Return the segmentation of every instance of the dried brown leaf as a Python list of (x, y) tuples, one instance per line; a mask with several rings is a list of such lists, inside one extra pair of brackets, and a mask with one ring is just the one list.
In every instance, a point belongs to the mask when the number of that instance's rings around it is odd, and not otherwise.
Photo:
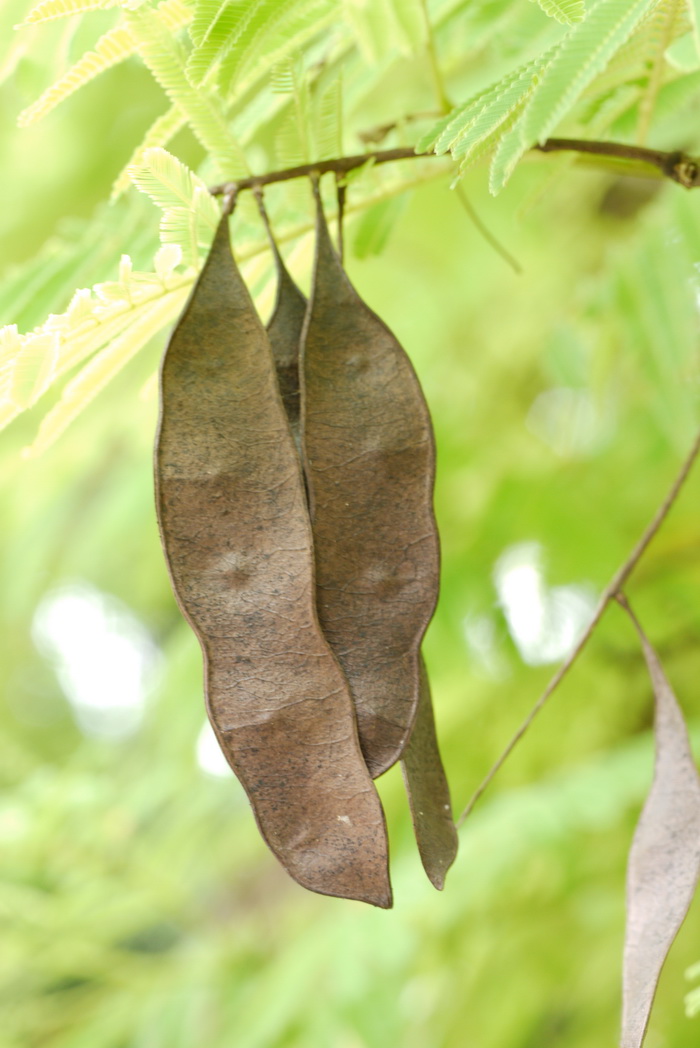
[(446, 874), (457, 854), (458, 836), (453, 819), (449, 789), (437, 743), (430, 687), (426, 668), (421, 655), (420, 660), (420, 693), (417, 717), (402, 759), (402, 770), (409, 801), (416, 840), (424, 869), (432, 884), (439, 890), (443, 889)]
[(312, 537), (298, 459), (278, 391), (269, 341), (231, 254), (227, 217), (217, 230), (212, 250), (166, 351), (161, 374), (162, 409), (156, 449), (156, 495), (162, 539), (177, 599), (203, 648), (208, 712), (219, 742), (249, 796), (262, 835), (290, 874), (303, 886), (322, 893), (363, 900), (385, 908), (391, 905), (385, 823), (379, 799), (361, 755), (348, 685), (320, 629), (316, 613)]
[(627, 922), (624, 953), (623, 1010), (621, 1048), (640, 1048), (643, 1042), (659, 976), (667, 954), (690, 906), (700, 874), (700, 779), (692, 756), (683, 715), (658, 659), (631, 610), (622, 597), (621, 602), (630, 615), (638, 631), (654, 691), (656, 756), (654, 780), (635, 832), (628, 863), (627, 886)]
[(317, 600), (321, 625), (350, 683), (356, 709), (361, 745), (370, 771), (375, 778), (402, 756), (419, 703), (419, 646), (436, 604), (439, 575), (439, 550), (432, 504), (434, 476), (434, 445), (428, 409), (411, 363), (393, 334), (363, 302), (351, 284), (332, 245), (316, 184), (317, 240), (312, 293), (301, 347), (302, 407), (302, 449), (310, 500), (317, 569)]

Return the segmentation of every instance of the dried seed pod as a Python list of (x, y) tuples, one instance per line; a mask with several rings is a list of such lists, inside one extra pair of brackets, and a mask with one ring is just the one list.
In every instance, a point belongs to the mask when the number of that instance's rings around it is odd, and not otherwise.
[(404, 780), (409, 800), (414, 830), (423, 866), (432, 884), (439, 890), (443, 889), (446, 874), (457, 854), (458, 838), (452, 815), (450, 793), (437, 742), (429, 681), (422, 655), (420, 661), (420, 694), (417, 716), (401, 762)]
[(683, 715), (657, 656), (624, 597), (618, 596), (618, 600), (631, 617), (640, 638), (655, 697), (655, 731), (656, 755), (654, 779), (638, 823), (629, 855), (627, 875), (627, 924), (625, 932), (621, 1048), (640, 1048), (643, 1042), (660, 973), (671, 945), (686, 916), (700, 877), (700, 779), (693, 759)]
[(392, 333), (360, 298), (347, 277), (331, 243), (316, 180), (317, 236), (313, 286), (301, 347), (302, 448), (311, 508), (317, 569), (317, 600), (321, 625), (349, 681), (355, 704), (363, 753), (374, 778), (400, 758), (415, 718), (419, 691), (418, 649), (436, 603), (439, 575), (439, 552), (432, 502), (434, 474), (434, 446), (428, 409), (411, 363)]
[(300, 444), (299, 347), (307, 305), (306, 299), (293, 280), (289, 273), (273, 236), (261, 193), (257, 192), (257, 200), (272, 248), (277, 277), (277, 288), (275, 305), (267, 327), (267, 331), (271, 346), (282, 400), (297, 448)]
[(316, 614), (312, 538), (299, 462), (280, 399), (269, 342), (231, 253), (227, 217), (222, 218), (209, 256), (167, 349), (161, 372), (162, 409), (156, 449), (156, 494), (161, 535), (176, 596), (203, 649), (208, 712), (221, 747), (248, 794), (262, 835), (290, 874), (302, 885), (318, 892), (390, 906), (385, 822), (379, 799), (361, 756), (348, 685), (321, 631)]

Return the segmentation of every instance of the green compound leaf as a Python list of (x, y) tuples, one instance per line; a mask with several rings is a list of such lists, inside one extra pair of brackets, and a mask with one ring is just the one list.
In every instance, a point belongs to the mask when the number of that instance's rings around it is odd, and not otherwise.
[(573, 25), (584, 20), (586, 13), (584, 0), (535, 0), (543, 12), (557, 21), (566, 25)]
[(584, 21), (572, 29), (545, 70), (533, 94), (523, 118), (523, 136), (528, 143), (543, 142), (572, 107), (595, 77), (604, 70), (610, 60), (627, 40), (646, 13), (656, 4), (659, 0), (601, 0)]

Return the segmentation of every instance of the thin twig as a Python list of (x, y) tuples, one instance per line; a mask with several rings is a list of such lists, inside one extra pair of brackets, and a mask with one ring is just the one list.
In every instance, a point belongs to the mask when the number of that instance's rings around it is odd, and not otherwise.
[(265, 174), (248, 177), (210, 187), (209, 192), (214, 196), (225, 194), (235, 185), (239, 191), (309, 176), (313, 174), (323, 175), (328, 172), (345, 173), (369, 163), (377, 165), (407, 159), (429, 158), (435, 154), (416, 154), (414, 147), (397, 147), (397, 148), (341, 157), (299, 165)]
[(430, 110), (427, 111), (408, 113), (404, 117), (371, 127), (356, 134), (359, 140), (366, 144), (378, 144), (382, 141), (393, 131), (401, 128), (406, 124), (417, 121), (430, 120), (434, 121), (443, 115), (442, 110)]
[(346, 184), (336, 175), (337, 218), (337, 231), (338, 253), (341, 263), (344, 261), (344, 219), (347, 190)]
[(420, 4), (424, 21), (426, 37), (426, 48), (438, 104), (443, 114), (447, 114), (453, 107), (447, 95), (438, 60), (433, 31), (427, 4), (427, 0), (420, 0)]
[[(619, 143), (569, 139), (550, 139), (533, 148), (541, 152), (572, 151), (645, 163), (655, 168), (664, 176), (687, 188), (700, 187), (700, 160), (679, 151), (667, 152)], [(230, 193), (234, 187), (239, 191), (309, 176), (313, 173), (324, 174), (328, 172), (345, 173), (369, 163), (377, 165), (401, 160), (436, 158), (434, 153), (416, 153), (414, 147), (398, 147), (392, 149), (334, 158), (270, 172), (266, 174), (250, 176), (210, 187), (210, 193), (215, 196)]]
[(456, 193), (465, 211), (480, 234), (513, 270), (517, 274), (522, 274), (522, 268), (520, 264), (488, 228), (475, 210), (461, 186), (456, 186)]
[(474, 793), (456, 823), (458, 828), (462, 825), (515, 747), (582, 652), (611, 600), (615, 599), (634, 570), (671, 509), (700, 451), (700, 432), (698, 432), (690, 451), (665, 498), (630, 555), (605, 588), (588, 627), (574, 649), (557, 671), (542, 694)]

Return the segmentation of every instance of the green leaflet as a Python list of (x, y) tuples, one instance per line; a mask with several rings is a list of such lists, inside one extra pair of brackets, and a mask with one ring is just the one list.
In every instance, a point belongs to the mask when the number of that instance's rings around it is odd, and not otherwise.
[[(146, 342), (158, 329), (155, 325), (158, 317), (161, 328), (176, 316), (192, 284), (192, 271), (182, 274), (172, 272), (181, 259), (170, 244), (156, 254), (154, 273), (133, 272), (128, 255), (122, 258), (118, 280), (95, 285), (93, 289), (83, 289), (76, 291), (65, 313), (50, 316), (42, 327), (26, 335), (19, 335), (13, 326), (0, 331), (0, 428), (6, 425), (41, 396), (49, 386), (87, 358), (111, 345), (114, 370), (109, 370), (102, 387), (122, 364)], [(96, 392), (88, 381), (84, 387), (80, 382), (81, 371), (69, 385), (80, 405), (87, 403)], [(78, 405), (71, 418), (81, 409)]]
[(180, 312), (190, 291), (190, 285), (169, 292), (146, 308), (128, 329), (113, 340), (88, 363), (65, 387), (58, 402), (43, 419), (33, 444), (24, 451), (26, 457), (39, 455), (49, 448), (70, 424), (109, 383), (122, 368), (156, 335)]
[(286, 57), (297, 52), (312, 38), (330, 27), (337, 14), (337, 0), (258, 0), (254, 6), (255, 16), (247, 22), (238, 36), (234, 45), (230, 43), (222, 50), (219, 80), (222, 90), (227, 94), (235, 86), (242, 89), (247, 77), (253, 73), (257, 75), (272, 68)]
[(626, 41), (647, 12), (659, 0), (600, 0), (583, 23), (574, 27), (559, 47), (555, 56), (544, 72), (523, 116), (522, 134), (527, 143), (543, 142), (571, 108), (594, 78), (602, 71), (613, 56)]
[(195, 46), (201, 44), (211, 27), (218, 17), (222, 9), (229, 4), (231, 0), (195, 0), (193, 17), (189, 31), (192, 42)]
[[(227, 47), (235, 47), (242, 24), (245, 24), (248, 10), (241, 5), (228, 2), (221, 4), (207, 4), (206, 7), (212, 9), (208, 12), (213, 18), (199, 39), (195, 39), (195, 33), (191, 33), (195, 47), (188, 59), (187, 66), (188, 75), (194, 83), (200, 83), (204, 78), (221, 51)], [(202, 28), (198, 25), (197, 32)], [(219, 11), (214, 10), (217, 6)], [(202, 12), (200, 7), (198, 13)]]
[(453, 141), (470, 126), (482, 110), (513, 82), (521, 77), (521, 69), (519, 68), (490, 87), (458, 106), (439, 120), (419, 140), (416, 146), (416, 153), (432, 151), (439, 155), (448, 152)]
[(130, 168), (130, 178), (134, 185), (152, 199), (164, 212), (161, 221), (161, 239), (164, 244), (175, 244), (181, 248), (185, 264), (197, 267), (199, 263), (199, 248), (209, 244), (219, 219), (219, 211), (205, 184), (179, 160), (160, 147), (145, 150), (140, 165)]
[(58, 350), (58, 340), (55, 334), (34, 333), (23, 338), (18, 333), (15, 324), (0, 330), (0, 402), (8, 402), (20, 411), (32, 405), (48, 387), (55, 373)]
[(172, 102), (181, 108), (197, 138), (212, 157), (224, 177), (232, 177), (247, 169), (245, 158), (232, 134), (218, 100), (211, 94), (198, 89), (191, 83), (186, 74), (184, 53), (155, 12), (140, 6), (137, 10), (125, 10), (124, 15), (128, 27), (139, 42), (141, 56), (151, 72)]
[(38, 99), (20, 113), (17, 119), (19, 126), (28, 126), (45, 116), (61, 102), (98, 75), (136, 52), (137, 46), (132, 36), (124, 26), (117, 26), (102, 36), (95, 45), (94, 50), (89, 50), (54, 83), (42, 93)]
[(466, 160), (474, 148), (484, 139), (505, 122), (517, 108), (521, 107), (524, 100), (532, 90), (534, 69), (530, 66), (518, 80), (512, 83), (508, 89), (495, 98), (493, 102), (482, 111), (465, 134), (461, 135), (452, 146), (451, 152), (455, 159)]
[(528, 147), (522, 137), (521, 119), (517, 119), (513, 125), (501, 139), (497, 147), (491, 163), (489, 174), (489, 189), (492, 195), (497, 195), (509, 179), (515, 167)]
[(561, 23), (567, 25), (572, 25), (582, 21), (586, 16), (584, 0), (535, 0), (544, 13)]
[(165, 146), (186, 124), (186, 117), (177, 105), (173, 105), (164, 113), (156, 119), (147, 132), (142, 141), (132, 154), (128, 162), (117, 177), (112, 188), (111, 201), (115, 201), (131, 184), (131, 178), (132, 170), (143, 166), (145, 153), (152, 148)]
[[(230, 82), (244, 63), (253, 61), (265, 51), (264, 42), (269, 32), (274, 30), (291, 15), (315, 6), (314, 0), (268, 0), (253, 0), (246, 4), (234, 3), (229, 0), (223, 3), (206, 1), (198, 6), (196, 14), (197, 24), (193, 30), (192, 37), (195, 47), (188, 61), (188, 73), (195, 82), (200, 82), (215, 64), (225, 62), (226, 69), (222, 76), (222, 82)], [(204, 16), (212, 19), (204, 29)]]
[(521, 93), (521, 78), (525, 70), (519, 69), (512, 74), (506, 77), (492, 88), (465, 106), (461, 112), (445, 127), (434, 145), (436, 154), (442, 154), (452, 149), (455, 144), (465, 135), (474, 124), (490, 112), (504, 96), (508, 97), (513, 92)]
[[(132, 168), (130, 177), (136, 186), (145, 193), (160, 207), (164, 209), (185, 205), (194, 208), (197, 200), (196, 191), (201, 189), (206, 195), (201, 202), (201, 215), (212, 232), (216, 227), (219, 213), (216, 202), (208, 193), (205, 183), (182, 162), (162, 148), (152, 148), (145, 152), (140, 166)], [(211, 241), (211, 231), (208, 240)]]
[[(37, 100), (18, 115), (18, 126), (26, 126), (35, 122), (49, 113), (62, 101), (103, 72), (138, 52), (139, 42), (124, 24), (119, 24), (99, 38), (93, 49), (87, 51), (55, 82), (46, 89)], [(162, 0), (155, 12), (167, 29), (174, 33), (191, 21), (191, 12), (182, 0)]]
[(119, 0), (44, 0), (29, 11), (21, 26), (31, 25), (68, 16), (96, 10), (104, 10), (117, 6)]
[(665, 78), (667, 66), (666, 53), (679, 25), (679, 6), (686, 0), (660, 0), (647, 20), (649, 24), (648, 34), (649, 42), (645, 62), (646, 83), (639, 104), (639, 120), (637, 128), (637, 142), (647, 141), (659, 92)]
[(490, 87), (458, 107), (440, 121), (420, 139), (416, 148), (417, 152), (424, 152), (431, 148), (439, 155), (450, 151), (454, 154), (454, 148), (478, 123), (479, 131), (474, 144), (482, 140), (503, 121), (526, 92), (530, 90), (535, 73), (548, 63), (556, 52), (556, 46), (549, 49), (535, 59), (522, 65)]

